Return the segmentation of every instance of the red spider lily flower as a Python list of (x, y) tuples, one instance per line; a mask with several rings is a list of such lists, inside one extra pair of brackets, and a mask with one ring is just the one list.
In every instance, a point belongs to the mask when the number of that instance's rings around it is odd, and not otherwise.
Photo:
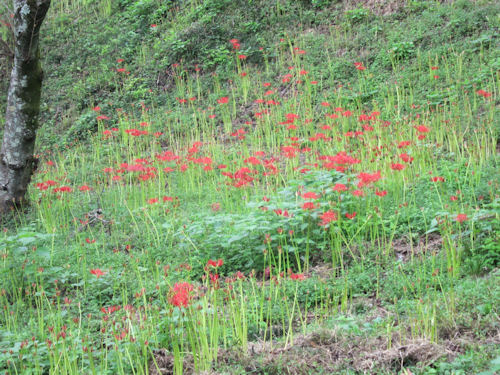
[(357, 70), (361, 70), (362, 71), (366, 69), (366, 67), (362, 65), (364, 64), (361, 62), (355, 62), (354, 64)]
[(455, 221), (459, 222), (460, 223), (464, 222), (464, 221), (468, 220), (468, 218), (466, 214), (461, 213), (456, 216)]
[(386, 196), (387, 195), (387, 191), (386, 190), (380, 191), (377, 189), (375, 192), (376, 195), (382, 197)]
[(122, 306), (114, 305), (113, 306), (107, 307), (108, 308), (104, 307), (101, 308), (101, 312), (108, 315), (112, 313), (120, 310)]
[(440, 176), (435, 176), (431, 178), (431, 181), (434, 182), (443, 182), (445, 181), (444, 177)]
[(99, 112), (101, 109), (102, 108), (98, 106), (94, 106), (92, 110), (96, 112)]
[(330, 222), (338, 220), (337, 219), (337, 215), (334, 211), (330, 210), (329, 210), (325, 212), (320, 216), (321, 222), (318, 224), (321, 226), (325, 226), (329, 224)]
[(290, 279), (293, 280), (300, 281), (305, 279), (306, 278), (304, 274), (300, 273), (302, 274), (294, 274), (293, 271), (290, 275)]
[(418, 125), (420, 126), (416, 126), (415, 128), (418, 132), (422, 133), (426, 133), (430, 131), (430, 130), (427, 126), (423, 125)]
[(405, 169), (405, 165), (404, 164), (396, 163), (391, 163), (391, 169), (394, 170), (400, 171), (404, 169)]
[(104, 272), (100, 269), (92, 269), (91, 268), (90, 273), (94, 275), (98, 278), (104, 275), (106, 273)]
[(399, 155), (399, 158), (403, 160), (403, 161), (407, 163), (411, 163), (414, 159), (414, 158), (405, 153), (403, 153)]
[(209, 171), (213, 170), (213, 167), (210, 165), (206, 165), (202, 168), (204, 169), (202, 170)]
[(100, 121), (101, 120), (109, 120), (109, 117), (104, 115), (100, 115), (99, 117), (98, 115), (96, 119)]
[[(306, 202), (302, 205), (302, 209), (305, 210), (312, 210), (316, 208), (316, 205), (312, 202)], [(319, 208), (319, 205), (318, 206)]]
[(279, 209), (276, 209), (272, 211), (279, 216), (288, 217), (290, 217), (290, 215), (288, 211), (286, 210)]
[(212, 203), (211, 208), (213, 212), (217, 212), (219, 211), (221, 207), (220, 203), (216, 202), (217, 203)]
[(358, 197), (363, 197), (365, 194), (363, 190), (358, 190), (360, 189), (352, 191), (352, 195)]
[(357, 214), (358, 213), (354, 212), (352, 213), (346, 213), (345, 215), (347, 219), (351, 219), (351, 220), (355, 218)]
[(94, 239), (91, 240), (90, 238), (86, 238), (86, 240), (85, 240), (88, 244), (92, 244), (96, 242), (96, 240)]
[(207, 263), (206, 267), (208, 270), (208, 267), (212, 267), (216, 268), (221, 267), (224, 263), (223, 259), (219, 259), (217, 260), (209, 260)]
[(435, 71), (433, 70), (437, 70), (440, 68), (436, 66), (432, 66), (431, 69), (431, 70)]
[(214, 287), (215, 288), (217, 289), (219, 285), (219, 278), (220, 278), (219, 274), (215, 274), (209, 273), (209, 276), (210, 280)]
[(175, 283), (173, 288), (171, 290), (171, 294), (169, 298), (169, 302), (174, 306), (181, 308), (182, 307), (188, 307), (189, 304), (192, 298), (191, 292), (193, 291), (194, 287), (193, 285), (187, 282), (180, 283)]
[(72, 191), (71, 187), (67, 186), (61, 186), (61, 187), (53, 189), (54, 193), (61, 192), (72, 192)]
[(349, 190), (348, 189), (346, 185), (339, 183), (338, 183), (331, 189), (334, 191), (340, 192), (345, 191)]
[(457, 201), (458, 199), (458, 197), (453, 195), (454, 196), (450, 196), (450, 201)]
[(157, 24), (151, 24), (151, 26), (150, 24), (151, 28), (156, 28), (157, 26)]
[(237, 57), (241, 60), (244, 60), (248, 57), (245, 55), (241, 54)]
[(79, 187), (79, 190), (83, 192), (90, 191), (91, 189), (90, 187), (86, 185), (83, 185)]
[(302, 193), (302, 198), (307, 199), (317, 199), (321, 197), (321, 195), (317, 194), (314, 192), (307, 192), (303, 194)]
[(361, 187), (369, 185), (376, 182), (381, 179), (381, 176), (380, 171), (378, 171), (374, 173), (368, 173), (362, 172), (358, 174), (357, 178), (360, 180), (358, 184), (358, 187), (362, 188)]
[(218, 99), (217, 98), (217, 103), (222, 104), (228, 103), (229, 98), (227, 97), (222, 97)]
[(240, 45), (239, 40), (235, 39), (231, 39), (229, 42), (231, 43), (234, 50), (238, 50), (240, 49)]
[(157, 198), (151, 198), (148, 200), (148, 204), (154, 204), (158, 203), (159, 199)]
[(345, 170), (344, 165), (349, 165), (360, 164), (361, 160), (353, 158), (342, 151), (332, 156), (328, 155), (320, 156), (318, 160), (327, 160), (329, 161), (322, 166), (328, 170), (332, 169), (336, 169), (338, 171), (342, 172)]
[(257, 165), (263, 164), (261, 163), (263, 162), (255, 157), (251, 156), (251, 157), (245, 159), (244, 162), (244, 163), (248, 164)]
[(411, 143), (411, 141), (403, 141), (398, 144), (398, 148), (403, 148), (409, 146)]
[(484, 97), (485, 98), (491, 97), (492, 95), (492, 93), (490, 92), (488, 92), (484, 90), (480, 89), (481, 90), (476, 91), (476, 95), (477, 94)]
[(124, 60), (125, 59), (119, 58), (115, 61), (118, 63), (122, 63)]

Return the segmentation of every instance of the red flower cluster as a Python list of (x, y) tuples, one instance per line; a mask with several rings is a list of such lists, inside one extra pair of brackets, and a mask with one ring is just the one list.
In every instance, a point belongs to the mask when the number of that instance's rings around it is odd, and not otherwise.
[(491, 97), (493, 93), (485, 91), (481, 89), (477, 91), (476, 90), (476, 94), (480, 96), (483, 96), (485, 98)]
[(92, 269), (91, 268), (90, 273), (94, 275), (98, 278), (104, 275), (106, 273), (104, 272), (100, 269)]
[(238, 39), (231, 39), (229, 42), (231, 43), (234, 50), (239, 50), (241, 46)]
[(121, 308), (121, 306), (113, 305), (115, 306), (106, 307), (108, 308), (104, 307), (101, 308), (101, 312), (108, 315), (112, 313), (120, 310)]
[(329, 210), (325, 212), (320, 216), (321, 221), (319, 225), (321, 226), (325, 226), (329, 224), (330, 222), (338, 220), (337, 219), (337, 214), (331, 210)]
[(207, 262), (206, 269), (208, 269), (210, 267), (216, 268), (221, 267), (224, 263), (223, 259), (220, 259), (216, 260), (210, 260)]
[(381, 179), (381, 176), (380, 171), (378, 171), (374, 173), (365, 173), (363, 172), (358, 174), (357, 178), (359, 179), (358, 186), (360, 188), (371, 184)]
[(295, 280), (300, 281), (305, 279), (305, 275), (301, 273), (302, 274), (294, 274), (293, 271), (290, 275), (290, 279), (293, 280)]
[(354, 64), (357, 70), (363, 71), (367, 69), (366, 68), (363, 64), (362, 62), (355, 62)]
[(183, 307), (188, 307), (189, 304), (192, 298), (191, 292), (193, 291), (194, 287), (193, 285), (187, 282), (180, 283), (175, 283), (173, 288), (171, 290), (171, 296), (169, 297), (169, 301), (172, 305), (180, 308)]

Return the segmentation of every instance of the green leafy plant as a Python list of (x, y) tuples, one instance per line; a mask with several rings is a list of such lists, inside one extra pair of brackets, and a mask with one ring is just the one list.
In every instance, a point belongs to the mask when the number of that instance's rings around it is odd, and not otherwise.
[(369, 17), (370, 13), (368, 9), (361, 7), (359, 7), (345, 12), (345, 16), (348, 21), (353, 24), (358, 23), (359, 23), (365, 20)]

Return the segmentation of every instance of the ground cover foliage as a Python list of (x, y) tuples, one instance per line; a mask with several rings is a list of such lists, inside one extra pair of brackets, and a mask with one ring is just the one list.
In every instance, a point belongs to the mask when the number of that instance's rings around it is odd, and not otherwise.
[[(37, 146), (40, 162), (29, 191), (30, 207), (2, 221), (0, 239), (0, 370), (7, 374), (248, 374), (494, 374), (500, 370), (498, 302), (500, 298), (499, 197), (499, 5), (493, 1), (270, 1), (65, 0), (54, 3), (42, 33), (45, 72), (42, 123)], [(1, 79), (2, 95), (6, 92), (7, 79)], [(1, 60), (3, 78), (9, 61)]]

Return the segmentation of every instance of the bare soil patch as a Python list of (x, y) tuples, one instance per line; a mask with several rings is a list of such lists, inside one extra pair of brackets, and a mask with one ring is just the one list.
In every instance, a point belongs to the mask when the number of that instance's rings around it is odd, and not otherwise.
[[(398, 371), (409, 365), (416, 365), (424, 367), (443, 357), (450, 359), (463, 350), (460, 342), (445, 341), (441, 345), (422, 338), (412, 339), (407, 340), (403, 343), (399, 342), (395, 334), (391, 338), (391, 342), (385, 337), (368, 338), (355, 336), (344, 336), (333, 330), (320, 330), (307, 335), (296, 335), (293, 345), (274, 344), (273, 346), (268, 342), (253, 342), (249, 343), (248, 353), (244, 354), (238, 351), (226, 350), (219, 350), (218, 365), (236, 365), (243, 366), (246, 372), (254, 374), (271, 373), (294, 375), (314, 373), (321, 370), (327, 373), (334, 373), (341, 368), (349, 368), (366, 373), (371, 373), (375, 370), (391, 370)], [(173, 355), (164, 350), (155, 352), (155, 360), (158, 367), (151, 360), (150, 373), (154, 375), (162, 375), (173, 374)], [(186, 356), (184, 363), (184, 372), (188, 374), (195, 374), (191, 356)], [(214, 374), (221, 373), (213, 370), (203, 374)]]

